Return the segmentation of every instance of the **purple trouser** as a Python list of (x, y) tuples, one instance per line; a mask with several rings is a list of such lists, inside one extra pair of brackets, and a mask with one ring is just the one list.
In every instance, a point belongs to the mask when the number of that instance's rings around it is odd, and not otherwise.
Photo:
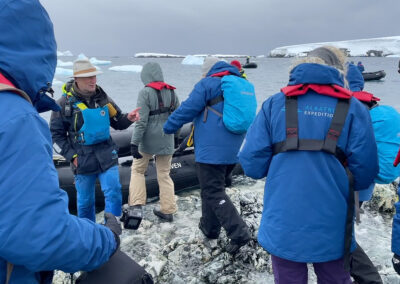
[[(308, 280), (308, 274), (307, 263), (297, 262), (292, 261), (288, 260), (275, 256), (271, 255), (272, 260), (272, 264), (275, 282), (277, 284), (306, 284)], [(343, 259), (333, 261), (317, 263), (313, 263), (314, 270), (316, 275), (317, 275), (318, 283), (325, 284), (349, 284), (353, 283), (350, 277), (350, 273), (344, 270), (343, 265)]]

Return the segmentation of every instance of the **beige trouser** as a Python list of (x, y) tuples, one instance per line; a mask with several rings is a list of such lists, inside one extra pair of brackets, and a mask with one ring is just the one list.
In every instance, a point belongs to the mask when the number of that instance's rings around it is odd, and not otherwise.
[[(174, 185), (170, 175), (172, 155), (156, 155), (156, 163), (157, 179), (159, 187), (160, 207), (160, 211), (165, 214), (171, 214), (177, 211), (176, 201), (175, 200)], [(139, 153), (144, 157), (140, 159), (134, 159), (131, 168), (131, 176), (129, 190), (129, 205), (146, 205), (146, 187), (144, 174), (147, 169), (149, 160), (154, 156), (146, 153), (141, 152)]]

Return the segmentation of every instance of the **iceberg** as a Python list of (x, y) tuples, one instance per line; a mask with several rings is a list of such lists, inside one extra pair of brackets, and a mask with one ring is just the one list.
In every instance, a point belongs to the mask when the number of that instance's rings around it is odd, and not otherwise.
[(369, 56), (383, 56), (400, 57), (400, 36), (394, 36), (390, 37), (386, 37), (343, 41), (329, 42), (313, 43), (278, 47), (269, 52), (269, 57), (286, 57), (305, 56), (312, 50), (318, 47), (326, 45), (331, 45), (346, 51), (349, 56), (356, 56), (360, 57)]
[(205, 56), (198, 56), (188, 55), (182, 60), (181, 64), (186, 65), (202, 65), (204, 61)]
[(124, 72), (134, 72), (138, 73), (141, 72), (142, 68), (142, 66), (141, 65), (124, 65), (120, 66), (114, 66), (109, 68), (109, 70), (113, 71)]
[(73, 66), (73, 62), (71, 61), (64, 62), (64, 61), (58, 59), (57, 62), (57, 67), (68, 67)]
[(74, 70), (65, 68), (57, 67), (56, 67), (55, 75), (71, 77), (73, 75), (73, 71)]
[(57, 55), (58, 57), (63, 56), (73, 56), (72, 52), (68, 50), (63, 52), (61, 51), (57, 51)]
[(89, 59), (85, 54), (81, 53), (77, 56), (76, 60), (87, 59)]
[(90, 60), (90, 62), (94, 65), (107, 65), (111, 64), (111, 61), (105, 60), (100, 60), (95, 57), (91, 57)]

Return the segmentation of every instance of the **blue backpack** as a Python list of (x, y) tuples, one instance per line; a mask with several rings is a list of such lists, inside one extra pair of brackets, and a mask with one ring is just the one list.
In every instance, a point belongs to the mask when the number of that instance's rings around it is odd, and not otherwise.
[[(206, 109), (204, 113), (204, 122), (207, 119), (208, 109), (223, 118), (223, 122), (226, 128), (231, 132), (237, 134), (241, 134), (245, 133), (253, 121), (256, 115), (257, 103), (253, 84), (243, 78), (233, 75), (227, 75), (222, 77), (221, 82), (222, 95), (220, 95), (213, 99), (208, 101)], [(223, 101), (224, 102), (223, 111), (223, 115), (211, 106)]]
[(375, 179), (375, 182), (379, 184), (388, 184), (395, 180), (399, 175), (399, 168), (394, 167), (393, 163), (400, 145), (400, 115), (393, 107), (385, 105), (379, 105), (370, 110), (370, 113), (374, 130), (375, 138), (378, 150), (379, 166), (379, 171), (378, 175)]

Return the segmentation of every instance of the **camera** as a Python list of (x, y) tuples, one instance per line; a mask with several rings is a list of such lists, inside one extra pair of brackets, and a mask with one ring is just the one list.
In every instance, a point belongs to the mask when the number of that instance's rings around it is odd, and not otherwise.
[(124, 224), (124, 228), (126, 229), (137, 230), (142, 220), (143, 216), (143, 210), (141, 205), (130, 206), (127, 204), (125, 204), (122, 209), (122, 216), (120, 220)]

